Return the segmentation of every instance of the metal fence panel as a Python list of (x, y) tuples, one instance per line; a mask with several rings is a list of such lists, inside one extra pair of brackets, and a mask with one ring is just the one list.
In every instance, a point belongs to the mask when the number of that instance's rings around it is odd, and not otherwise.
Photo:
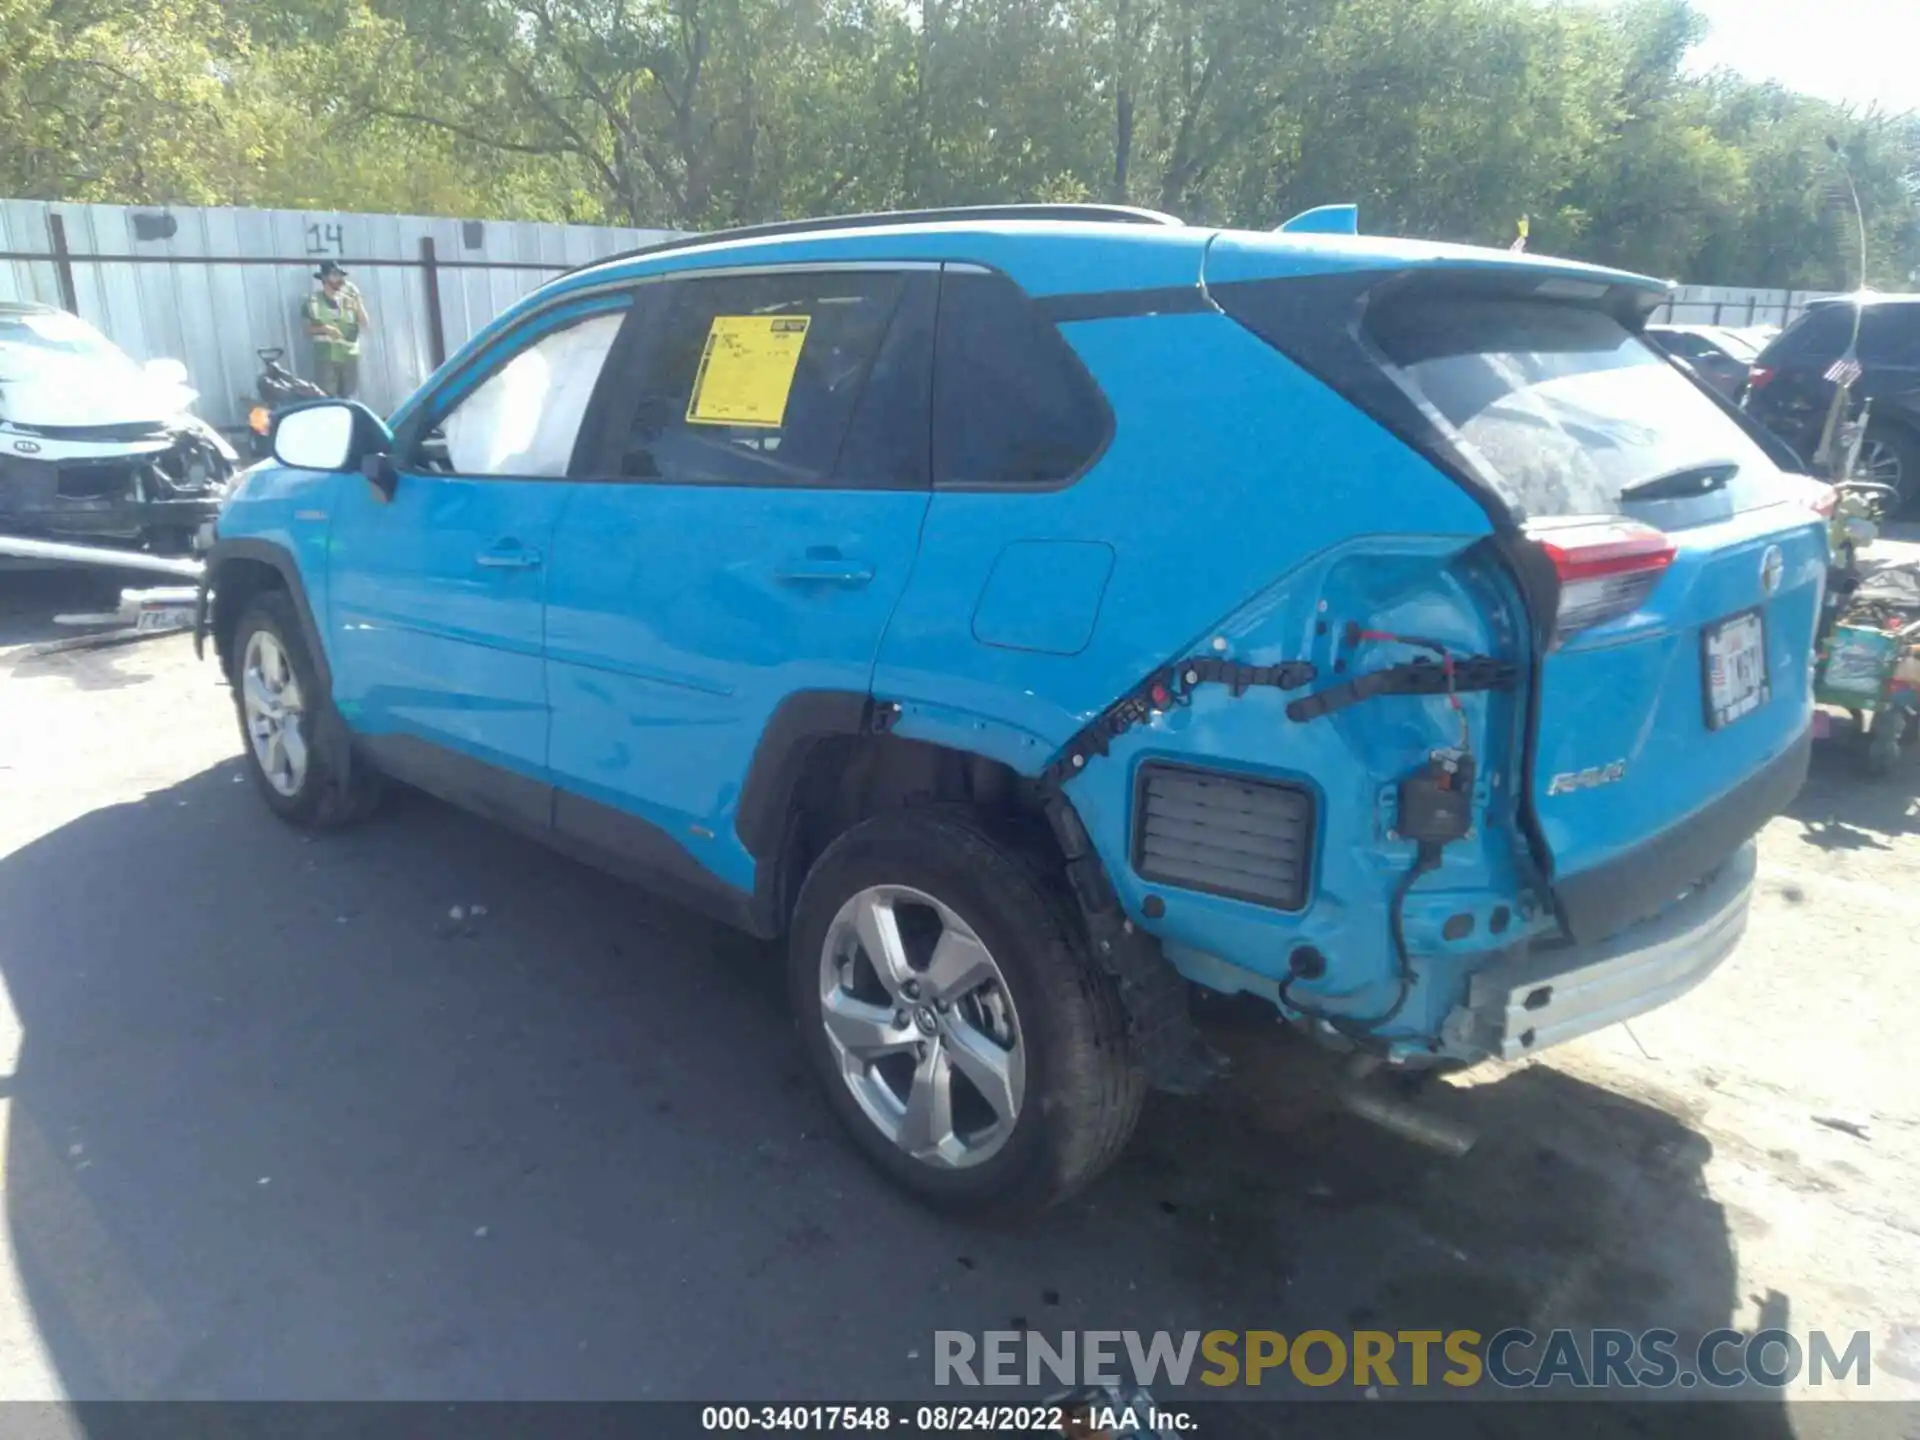
[(1810, 301), (1836, 292), (1705, 286), (1678, 286), (1654, 313), (1653, 319), (1660, 323), (1719, 325), (1738, 327), (1769, 325), (1783, 327), (1801, 314)]
[(434, 369), (433, 327), (422, 238), (432, 238), (440, 299), (440, 331), (450, 354), (503, 309), (566, 268), (667, 238), (672, 231), (311, 211), (90, 205), (0, 200), (0, 298), (66, 304), (53, 236), (55, 216), (64, 228), (75, 310), (139, 360), (173, 356), (185, 363), (204, 417), (227, 428), (243, 426), (264, 347), (282, 349), (295, 370), (309, 374), (312, 360), (301, 313), (320, 261), (334, 259), (346, 267), (367, 301), (372, 323), (362, 343), (359, 396), (381, 412), (392, 409)]

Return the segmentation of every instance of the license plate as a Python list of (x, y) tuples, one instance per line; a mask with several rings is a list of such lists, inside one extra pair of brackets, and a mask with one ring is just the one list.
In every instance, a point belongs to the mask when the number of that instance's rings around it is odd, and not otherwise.
[(1771, 697), (1766, 664), (1764, 619), (1758, 611), (1752, 611), (1727, 618), (1705, 628), (1702, 636), (1702, 662), (1707, 726), (1711, 731), (1720, 729), (1758, 710)]
[(137, 632), (152, 632), (184, 629), (192, 626), (194, 614), (192, 605), (164, 607), (144, 608), (135, 617), (135, 628)]

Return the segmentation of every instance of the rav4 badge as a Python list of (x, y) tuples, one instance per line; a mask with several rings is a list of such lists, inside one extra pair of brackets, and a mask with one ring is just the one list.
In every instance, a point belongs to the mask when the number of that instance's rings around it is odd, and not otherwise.
[(1628, 762), (1622, 759), (1606, 765), (1555, 774), (1551, 779), (1548, 789), (1549, 796), (1558, 795), (1595, 788), (1617, 782), (1624, 778)]

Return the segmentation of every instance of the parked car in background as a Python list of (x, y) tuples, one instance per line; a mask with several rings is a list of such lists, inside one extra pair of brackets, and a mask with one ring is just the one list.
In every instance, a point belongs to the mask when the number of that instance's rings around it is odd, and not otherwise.
[(1191, 1090), (1214, 1069), (1188, 1014), (1189, 986), (1251, 998), (1331, 1047), (1414, 1068), (1522, 1057), (1660, 1004), (1703, 979), (1737, 947), (1756, 885), (1755, 831), (1800, 789), (1810, 751), (1812, 649), (1828, 546), (1804, 478), (1783, 476), (1737, 417), (1642, 341), (1661, 281), (1545, 257), (1360, 236), (1222, 231), (1113, 207), (1030, 206), (796, 222), (673, 241), (554, 280), (489, 325), (391, 418), (336, 400), (290, 409), (221, 514), (202, 626), (232, 684), (248, 767), (265, 805), (289, 822), (322, 826), (365, 814), (386, 775), (441, 794), (767, 938), (783, 937), (801, 1045), (841, 1122), (878, 1168), (938, 1207), (1032, 1211), (1082, 1186), (1123, 1147), (1149, 1084)]
[(1739, 400), (1747, 383), (1748, 369), (1761, 347), (1733, 329), (1707, 325), (1656, 324), (1646, 327), (1646, 338), (1667, 353), (1686, 362), (1701, 378), (1731, 400)]
[(1748, 412), (1811, 461), (1819, 444), (1843, 361), (1859, 324), (1856, 354), (1859, 370), (1851, 391), (1855, 405), (1872, 405), (1856, 472), (1862, 478), (1893, 487), (1901, 496), (1897, 509), (1911, 510), (1920, 500), (1920, 295), (1865, 295), (1817, 300), (1758, 355), (1752, 368), (1744, 403)]
[(98, 331), (70, 313), (46, 305), (0, 302), (0, 533), (175, 553), (186, 552), (203, 524), (212, 519), (234, 471), (237, 454), (219, 433), (189, 411), (196, 397), (178, 360), (156, 360), (140, 366)]

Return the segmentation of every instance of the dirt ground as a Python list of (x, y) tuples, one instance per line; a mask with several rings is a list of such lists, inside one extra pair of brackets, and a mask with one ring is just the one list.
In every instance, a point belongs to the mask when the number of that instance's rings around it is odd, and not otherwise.
[[(799, 1072), (777, 970), (759, 947), (440, 804), (407, 795), (367, 827), (316, 841), (273, 822), (242, 777), (229, 694), (184, 638), (35, 657), (60, 594), (44, 582), (0, 574), (0, 1188), (0, 1397), (901, 1398), (929, 1393), (934, 1329), (1588, 1327), (1872, 1331), (1874, 1398), (1920, 1398), (1920, 1097), (1907, 1021), (1920, 947), (1920, 766), (1876, 784), (1841, 747), (1823, 747), (1806, 791), (1763, 835), (1764, 891), (1740, 955), (1680, 1003), (1522, 1066), (1471, 1072), (1430, 1099), (1482, 1137), (1464, 1160), (1419, 1149), (1339, 1112), (1300, 1046), (1249, 1044), (1234, 1081), (1201, 1101), (1155, 1100), (1124, 1162), (1085, 1198), (1023, 1230), (968, 1230), (932, 1218), (888, 1191), (849, 1153)], [(1862, 1434), (1855, 1407), (1808, 1404), (1741, 1433)]]

